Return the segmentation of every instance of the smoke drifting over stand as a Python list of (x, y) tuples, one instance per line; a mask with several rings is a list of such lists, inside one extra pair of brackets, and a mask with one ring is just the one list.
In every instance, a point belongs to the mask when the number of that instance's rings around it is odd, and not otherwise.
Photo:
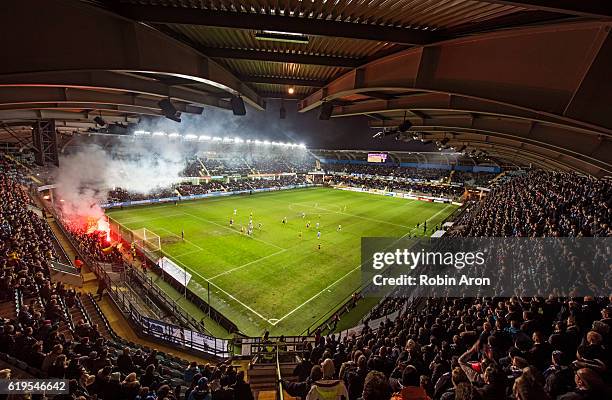
[[(186, 165), (186, 160), (192, 157), (201, 150), (210, 150), (205, 143), (183, 140), (179, 138), (169, 138), (167, 134), (178, 133), (183, 136), (190, 135), (229, 138), (240, 137), (246, 139), (301, 141), (299, 136), (290, 124), (280, 124), (278, 120), (265, 122), (260, 118), (264, 114), (251, 109), (246, 117), (235, 117), (231, 111), (207, 108), (202, 116), (183, 115), (181, 123), (162, 118), (144, 120), (133, 129), (151, 132), (166, 132), (166, 136), (157, 137), (111, 136), (99, 135), (80, 138), (78, 145), (69, 147), (69, 151), (60, 156), (60, 166), (55, 177), (56, 193), (61, 201), (64, 214), (72, 218), (83, 217), (101, 217), (104, 211), (98, 206), (107, 201), (109, 191), (118, 187), (131, 192), (148, 194), (160, 188), (169, 186), (182, 180), (180, 174)], [(258, 151), (275, 151), (271, 148)]]
[(179, 181), (179, 175), (185, 166), (184, 143), (152, 140), (134, 140), (130, 138), (121, 138), (111, 147), (103, 147), (97, 144), (84, 144), (76, 152), (61, 157), (56, 180), (57, 187), (56, 192), (62, 201), (62, 209), (65, 214), (72, 217), (81, 216), (99, 217), (104, 213), (98, 205), (106, 202), (109, 190), (120, 187), (129, 191), (141, 193), (149, 193), (160, 187), (168, 186)]

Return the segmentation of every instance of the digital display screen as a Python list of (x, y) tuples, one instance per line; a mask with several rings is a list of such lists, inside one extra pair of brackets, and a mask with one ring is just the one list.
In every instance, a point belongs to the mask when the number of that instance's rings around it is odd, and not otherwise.
[(388, 155), (385, 153), (370, 153), (369, 152), (367, 161), (371, 163), (385, 163)]

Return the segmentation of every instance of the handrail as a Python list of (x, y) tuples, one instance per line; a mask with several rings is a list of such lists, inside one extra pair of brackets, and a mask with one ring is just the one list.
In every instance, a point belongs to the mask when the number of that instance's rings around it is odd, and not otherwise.
[(279, 347), (281, 346), (276, 346), (276, 360), (277, 382), (277, 400), (284, 400), (284, 396), (282, 382), (282, 376), (280, 366)]
[[(98, 279), (105, 282), (108, 294), (122, 312), (134, 325), (142, 334), (171, 345), (181, 348), (187, 348), (203, 352), (211, 355), (215, 357), (228, 358), (231, 354), (231, 341), (217, 338), (198, 332), (183, 330), (183, 328), (174, 326), (142, 316), (124, 296), (112, 287), (112, 281), (104, 269), (99, 264), (99, 263), (81, 251), (81, 247), (76, 243), (74, 238), (65, 229), (62, 223), (58, 223), (58, 225), (84, 261), (91, 267)], [(156, 327), (163, 326), (173, 330), (177, 329), (189, 334), (189, 337), (178, 337), (159, 332)], [(56, 221), (61, 221), (56, 215)]]

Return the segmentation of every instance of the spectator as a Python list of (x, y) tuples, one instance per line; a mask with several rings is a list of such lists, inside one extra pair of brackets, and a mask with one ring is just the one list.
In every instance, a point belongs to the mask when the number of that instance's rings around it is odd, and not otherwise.
[(419, 373), (413, 365), (407, 365), (402, 372), (401, 386), (402, 386), (401, 392), (395, 394), (390, 398), (393, 400), (430, 400), (430, 398), (422, 387), (420, 387), (420, 378)]
[(340, 380), (334, 379), (335, 367), (332, 359), (327, 358), (323, 361), (322, 366), (323, 376), (321, 380), (314, 382), (306, 398), (308, 400), (348, 400), (348, 392), (344, 383)]
[(382, 373), (377, 371), (372, 371), (368, 373), (365, 379), (363, 392), (360, 400), (390, 400), (390, 390), (386, 376)]

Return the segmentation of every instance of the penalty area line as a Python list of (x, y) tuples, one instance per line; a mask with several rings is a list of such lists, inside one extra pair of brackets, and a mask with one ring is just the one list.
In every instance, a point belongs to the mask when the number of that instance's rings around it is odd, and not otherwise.
[(261, 314), (249, 306), (245, 304), (239, 300), (234, 296), (223, 289), (206, 278), (202, 276), (199, 272), (188, 267), (183, 263), (177, 260), (172, 257), (169, 257), (174, 261), (180, 265), (186, 270), (188, 270), (193, 273), (197, 275), (206, 282), (212, 286), (213, 286), (222, 292), (230, 298), (257, 316), (264, 321), (268, 323), (274, 319), (269, 319), (265, 317)]

